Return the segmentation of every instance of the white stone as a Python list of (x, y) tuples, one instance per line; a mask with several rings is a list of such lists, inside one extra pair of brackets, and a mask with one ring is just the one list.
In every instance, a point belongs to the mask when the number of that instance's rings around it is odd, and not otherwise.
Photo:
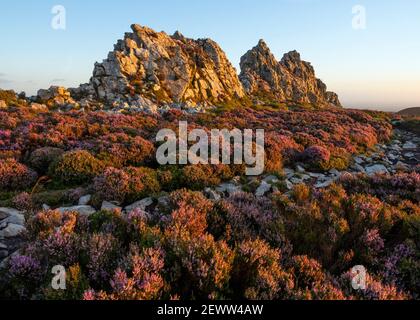
[(388, 170), (384, 165), (380, 164), (376, 164), (365, 168), (365, 170), (368, 175), (372, 175), (380, 173), (388, 173)]
[(298, 172), (299, 173), (305, 173), (306, 171), (302, 166), (298, 165), (297, 164), (296, 169)]
[(265, 177), (263, 181), (264, 181), (270, 184), (274, 184), (279, 182), (279, 179), (275, 176), (271, 175), (266, 177)]
[(341, 173), (336, 169), (334, 168), (330, 170), (329, 173), (333, 175), (337, 176)]
[(315, 178), (325, 178), (325, 175), (323, 174), (318, 173), (314, 173), (310, 172), (312, 173), (308, 173), (310, 177)]
[(79, 200), (79, 203), (78, 201), (79, 206), (83, 206), (88, 205), (91, 200), (92, 196), (90, 195), (84, 195), (86, 196), (82, 196)]
[(27, 229), (24, 226), (16, 224), (10, 223), (6, 228), (0, 231), (0, 237), (9, 238), (17, 237), (18, 236)]
[(415, 154), (411, 152), (409, 153), (404, 154), (405, 157), (410, 158), (414, 158), (415, 156)]
[(221, 196), (214, 190), (210, 188), (206, 188), (204, 191), (205, 195), (210, 199), (215, 201), (219, 201), (221, 198)]
[(0, 208), (0, 220), (4, 220), (4, 222), (13, 224), (24, 225), (25, 223), (25, 218), (23, 212), (20, 211), (15, 209), (9, 208)]
[(153, 204), (153, 199), (149, 197), (142, 200), (136, 202), (124, 208), (124, 210), (128, 213), (130, 213), (136, 209), (140, 209), (144, 211), (146, 208)]
[(406, 142), (403, 146), (404, 151), (405, 150), (412, 149), (416, 149), (417, 145), (410, 141)]
[(286, 168), (285, 167), (284, 172), (287, 177), (290, 177), (294, 176), (295, 172), (294, 170), (289, 168)]
[(398, 156), (392, 153), (390, 153), (387, 155), (389, 159), (393, 161), (394, 160), (398, 159)]
[(315, 188), (319, 189), (321, 188), (325, 188), (329, 186), (333, 183), (333, 182), (332, 178), (331, 180), (328, 180), (324, 182), (317, 183), (315, 186)]
[(107, 201), (103, 201), (101, 208), (101, 211), (121, 211), (122, 209), (122, 208), (112, 203)]
[(80, 214), (80, 215), (87, 216), (94, 214), (96, 211), (93, 207), (89, 206), (75, 206), (71, 207), (66, 207), (58, 208), (57, 210), (62, 214), (69, 212), (76, 212)]
[(365, 171), (364, 167), (357, 163), (355, 163), (353, 167), (356, 171), (361, 172), (365, 172)]
[(288, 190), (292, 190), (293, 189), (293, 185), (289, 180), (285, 180), (286, 186), (286, 187)]
[(303, 180), (299, 178), (293, 177), (295, 178), (292, 178), (290, 179), (291, 183), (295, 184), (299, 184), (303, 182)]
[(231, 183), (224, 183), (216, 187), (216, 191), (222, 193), (226, 193), (226, 192), (231, 196), (237, 193), (241, 192), (241, 187)]
[(355, 159), (354, 159), (357, 164), (359, 164), (359, 165), (364, 163), (364, 160), (360, 157), (355, 157)]
[(262, 181), (261, 185), (259, 187), (256, 191), (255, 195), (258, 197), (262, 197), (271, 190), (271, 185), (268, 183), (264, 181)]

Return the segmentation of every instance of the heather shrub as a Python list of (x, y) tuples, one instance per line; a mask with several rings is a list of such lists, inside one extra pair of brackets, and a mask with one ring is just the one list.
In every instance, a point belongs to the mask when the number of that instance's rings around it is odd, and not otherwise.
[(325, 273), (321, 265), (317, 261), (306, 256), (295, 256), (292, 260), (292, 272), (294, 276), (295, 286), (294, 298), (309, 300), (345, 300), (346, 298), (344, 294), (340, 289), (331, 276)]
[[(71, 230), (67, 229), (70, 227), (69, 221), (57, 229), (50, 235), (45, 239), (41, 240), (42, 250), (44, 254), (48, 257), (48, 263), (53, 266), (56, 265), (61, 265), (66, 267), (70, 267), (78, 262), (81, 256), (81, 252), (82, 244), (80, 237), (75, 233)], [(76, 217), (77, 216), (73, 216), (74, 218), (73, 222), (75, 223)], [(72, 224), (71, 228), (75, 227)]]
[(347, 191), (351, 194), (369, 194), (378, 198), (391, 204), (397, 204), (402, 200), (410, 200), (416, 202), (420, 202), (420, 194), (419, 190), (420, 180), (420, 174), (413, 172), (411, 173), (404, 173), (392, 175), (379, 174), (372, 176), (368, 176), (363, 174), (355, 175), (346, 174), (341, 177), (340, 182)]
[(133, 210), (126, 218), (128, 239), (129, 238), (131, 242), (136, 244), (142, 248), (153, 248), (158, 244), (163, 242), (163, 237), (162, 230), (159, 225), (155, 225), (151, 220), (150, 215), (141, 209)]
[(181, 189), (171, 193), (169, 198), (170, 202), (170, 206), (172, 210), (176, 210), (183, 206), (188, 206), (201, 213), (205, 215), (208, 214), (213, 207), (213, 203), (209, 200), (200, 192), (196, 192), (185, 189)]
[[(376, 229), (381, 233), (385, 233), (390, 230), (395, 220), (399, 217), (394, 215), (392, 208), (384, 204), (377, 198), (367, 195), (355, 194), (348, 199), (347, 210), (348, 220), (352, 230), (352, 234), (356, 237), (361, 236), (366, 229)], [(395, 214), (399, 214), (396, 210)]]
[(28, 235), (30, 240), (44, 240), (54, 235), (57, 230), (61, 230), (65, 233), (71, 233), (75, 230), (76, 224), (77, 214), (70, 212), (63, 214), (56, 210), (50, 210), (46, 211), (41, 211), (39, 212), (29, 219), (26, 226), (28, 231)]
[(165, 283), (161, 273), (164, 266), (164, 254), (162, 250), (158, 249), (145, 249), (141, 255), (136, 247), (126, 260), (125, 267), (129, 272), (119, 268), (116, 271), (110, 283), (111, 287), (111, 293), (107, 293), (103, 291), (97, 293), (93, 290), (87, 290), (84, 294), (84, 300), (155, 300), (161, 298), (164, 288)]
[(201, 190), (208, 186), (216, 185), (220, 183), (220, 179), (213, 173), (211, 166), (207, 165), (190, 165), (184, 167), (181, 174), (182, 180), (182, 185), (192, 190)]
[(89, 222), (89, 232), (96, 234), (97, 233), (109, 233), (115, 236), (120, 240), (124, 242), (128, 241), (128, 237), (127, 222), (119, 211), (99, 211), (89, 216), (88, 220)]
[(165, 233), (165, 246), (167, 254), (167, 264), (171, 267), (168, 271), (168, 282), (172, 284), (172, 294), (178, 295), (186, 299), (220, 299), (224, 297), (228, 290), (228, 284), (232, 265), (233, 255), (232, 251), (224, 241), (215, 241), (211, 235), (205, 234), (197, 238), (193, 238), (188, 232), (177, 234), (169, 231)]
[(77, 184), (81, 184), (89, 182), (95, 177), (103, 171), (103, 164), (93, 156), (87, 151), (81, 150), (64, 153), (55, 163), (50, 166), (50, 176), (60, 180), (65, 183)]
[(274, 173), (282, 171), (283, 165), (283, 161), (282, 150), (283, 146), (280, 141), (275, 138), (279, 138), (273, 134), (265, 137), (265, 171)]
[(224, 237), (233, 242), (238, 242), (251, 239), (255, 239), (259, 237), (271, 244), (281, 247), (284, 243), (284, 237), (283, 222), (279, 213), (274, 209), (270, 200), (266, 198), (258, 198), (251, 194), (247, 193), (240, 193), (234, 195), (227, 199), (222, 201), (208, 216), (210, 232), (214, 233), (216, 237)]
[(46, 204), (52, 207), (59, 207), (63, 202), (67, 202), (68, 200), (67, 195), (67, 191), (65, 190), (46, 190), (48, 191), (44, 191), (37, 193), (32, 194), (32, 199), (34, 204), (37, 208), (43, 206), (41, 205)]
[(383, 265), (383, 269), (380, 274), (385, 283), (394, 285), (402, 291), (411, 293), (416, 300), (419, 296), (418, 289), (418, 284), (420, 280), (420, 264), (418, 247), (409, 241), (405, 242), (407, 243), (397, 245), (391, 250), (390, 254), (386, 257)]
[(207, 299), (213, 299), (222, 298), (227, 290), (233, 256), (232, 252), (225, 242), (221, 241), (215, 241), (213, 237), (205, 232), (207, 226), (205, 212), (201, 212), (192, 208), (183, 203), (179, 203), (179, 209), (173, 212), (169, 224), (164, 233), (165, 249), (167, 253), (167, 265), (171, 266), (169, 271), (168, 282), (173, 284), (172, 294), (178, 294), (182, 297), (186, 298)]
[(369, 229), (364, 232), (359, 241), (359, 245), (356, 245), (355, 252), (356, 259), (361, 262), (365, 266), (375, 266), (379, 264), (381, 255), (384, 249), (385, 245), (384, 239), (382, 238), (378, 229)]
[(0, 88), (0, 100), (3, 100), (6, 104), (11, 106), (16, 104), (17, 100), (17, 98), (16, 93), (12, 90), (1, 90)]
[(304, 184), (299, 184), (294, 186), (292, 191), (292, 195), (295, 201), (299, 204), (303, 204), (309, 200), (310, 200), (311, 192), (310, 188), (306, 185)]
[(8, 262), (7, 271), (8, 269), (8, 279), (9, 287), (12, 292), (10, 294), (21, 299), (31, 299), (33, 294), (34, 294), (41, 283), (45, 271), (43, 270), (41, 262), (37, 258), (27, 255), (23, 255), (19, 254), (17, 255), (13, 255)]
[(128, 192), (127, 197), (125, 201), (132, 202), (142, 199), (160, 191), (160, 185), (158, 179), (157, 171), (146, 167), (140, 168), (129, 167), (124, 170), (129, 178), (128, 183)]
[(28, 211), (32, 210), (34, 206), (31, 195), (25, 192), (23, 193), (21, 193), (15, 196), (12, 201), (14, 208), (15, 208), (22, 211)]
[(287, 299), (294, 287), (292, 275), (282, 269), (282, 266), (280, 265), (281, 253), (279, 249), (273, 249), (265, 242), (259, 239), (241, 242), (235, 250), (235, 257), (232, 271), (231, 288), (236, 299), (265, 300), (269, 300), (285, 298)]
[(94, 179), (94, 183), (93, 188), (96, 194), (101, 200), (123, 202), (127, 196), (129, 189), (130, 177), (127, 173), (122, 170), (117, 169), (113, 168), (107, 168), (104, 173)]
[(64, 152), (62, 149), (50, 147), (46, 147), (37, 149), (31, 153), (29, 160), (29, 165), (39, 173), (43, 174), (47, 173), (49, 166), (61, 156)]
[(302, 158), (312, 166), (316, 168), (322, 168), (322, 166), (324, 166), (329, 163), (331, 155), (330, 151), (326, 148), (322, 146), (316, 145), (317, 146), (312, 146), (306, 149), (305, 150), (302, 155)]
[(117, 259), (119, 254), (120, 246), (119, 241), (112, 235), (108, 233), (99, 233), (97, 234), (93, 234), (88, 240), (85, 245), (87, 263), (86, 265), (88, 278), (92, 284), (100, 286), (107, 286), (117, 265)]
[(37, 174), (32, 170), (24, 165), (19, 163), (13, 159), (7, 159), (5, 160), (0, 160), (0, 191), (24, 190), (34, 185), (37, 179)]
[(109, 134), (101, 138), (102, 145), (99, 148), (97, 156), (102, 161), (108, 166), (119, 168), (123, 168), (125, 166), (140, 166), (150, 164), (154, 158), (155, 154), (155, 151), (153, 143), (139, 136), (131, 137), (124, 133), (114, 134)]
[(328, 162), (324, 162), (320, 163), (320, 169), (326, 171), (330, 170), (331, 169), (336, 169), (340, 171), (344, 171), (345, 170), (349, 167), (350, 163), (351, 156), (350, 155), (345, 153), (340, 153), (342, 154), (331, 156), (330, 161)]
[(336, 261), (336, 255), (341, 243), (350, 230), (348, 221), (344, 217), (344, 207), (343, 202), (346, 198), (345, 190), (333, 184), (330, 188), (319, 191), (313, 198), (308, 198), (308, 191), (307, 187), (299, 186), (292, 192), (296, 202), (283, 199), (282, 197), (275, 199), (276, 204), (284, 219), (284, 227), (286, 238), (290, 240), (294, 248), (294, 252), (300, 255), (307, 255), (315, 258), (321, 261), (324, 265), (329, 266)]

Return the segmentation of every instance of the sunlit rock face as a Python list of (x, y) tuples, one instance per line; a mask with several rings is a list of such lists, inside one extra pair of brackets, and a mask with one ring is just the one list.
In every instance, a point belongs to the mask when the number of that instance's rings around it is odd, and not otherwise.
[(332, 106), (341, 107), (337, 94), (327, 91), (327, 87), (321, 80), (316, 78), (314, 69), (310, 63), (301, 60), (300, 54), (296, 51), (292, 51), (284, 55), (281, 61), (277, 61), (264, 41), (261, 39), (257, 46), (250, 50), (241, 59), (241, 70), (240, 79), (247, 93), (251, 95), (268, 94), (274, 98), (281, 101), (316, 105), (317, 106)]
[(172, 37), (163, 32), (156, 32), (149, 28), (136, 25), (131, 25), (132, 32), (126, 34), (123, 40), (119, 40), (115, 46), (114, 51), (110, 52), (107, 59), (95, 65), (94, 72), (89, 84), (81, 90), (106, 102), (112, 102), (119, 100), (130, 102), (137, 100), (145, 100), (159, 105), (168, 103), (209, 104), (216, 103), (245, 96), (244, 90), (235, 70), (220, 47), (214, 41), (207, 39), (192, 40), (184, 37), (177, 31)]

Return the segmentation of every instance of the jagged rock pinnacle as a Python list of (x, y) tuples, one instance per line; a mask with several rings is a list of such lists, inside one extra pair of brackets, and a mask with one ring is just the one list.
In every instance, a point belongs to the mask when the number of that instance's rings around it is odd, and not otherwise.
[(296, 51), (291, 51), (285, 54), (280, 62), (276, 60), (264, 40), (260, 40), (257, 46), (246, 53), (241, 59), (241, 70), (240, 79), (249, 95), (269, 95), (278, 100), (288, 102), (294, 102), (304, 104), (312, 104), (320, 107), (329, 106), (341, 106), (337, 95), (331, 92), (327, 92), (327, 87), (322, 81), (316, 78), (314, 69), (310, 63), (301, 60), (300, 54)]

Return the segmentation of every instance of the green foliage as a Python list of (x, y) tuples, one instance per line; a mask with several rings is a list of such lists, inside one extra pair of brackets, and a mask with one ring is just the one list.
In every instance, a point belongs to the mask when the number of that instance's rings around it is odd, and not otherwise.
[(49, 173), (50, 176), (60, 180), (64, 183), (77, 184), (82, 184), (90, 182), (95, 177), (103, 171), (104, 167), (101, 161), (98, 160), (87, 151), (81, 150), (79, 151), (72, 151), (64, 154), (50, 166)]

